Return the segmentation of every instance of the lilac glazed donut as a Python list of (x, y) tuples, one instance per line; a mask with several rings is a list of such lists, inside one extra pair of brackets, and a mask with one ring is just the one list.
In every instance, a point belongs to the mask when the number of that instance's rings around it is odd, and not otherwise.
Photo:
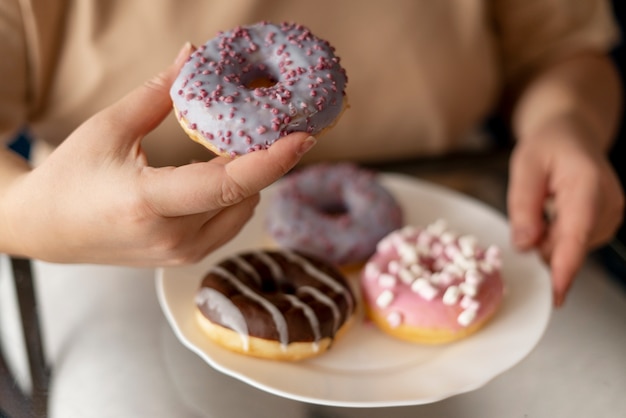
[(377, 243), (390, 232), (403, 225), (402, 209), (390, 192), (378, 182), (374, 172), (361, 168), (349, 163), (328, 164), (310, 166), (285, 177), (277, 185), (277, 190), (269, 206), (266, 222), (268, 233), (278, 245), (317, 256), (340, 266), (354, 266), (362, 263), (375, 252)]
[(190, 138), (217, 154), (234, 157), (266, 148), (286, 134), (299, 131), (317, 135), (337, 121), (345, 106), (346, 74), (329, 43), (316, 37), (304, 26), (292, 23), (273, 24), (263, 22), (221, 33), (198, 48), (185, 63), (170, 90), (176, 115), (182, 127)]

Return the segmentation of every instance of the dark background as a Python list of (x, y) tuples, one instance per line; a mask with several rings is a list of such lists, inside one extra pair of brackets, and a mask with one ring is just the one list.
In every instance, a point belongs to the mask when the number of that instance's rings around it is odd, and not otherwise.
[[(620, 229), (614, 242), (599, 251), (600, 258), (608, 265), (607, 266), (622, 283), (626, 286), (626, 223), (624, 223)], [(623, 0), (613, 0), (613, 5), (616, 16), (622, 30), (622, 41), (613, 52), (612, 55), (619, 70), (622, 79), (622, 83), (626, 85), (626, 2)], [(622, 122), (617, 139), (611, 151), (610, 158), (620, 178), (623, 188), (626, 184), (626, 111), (623, 111)]]

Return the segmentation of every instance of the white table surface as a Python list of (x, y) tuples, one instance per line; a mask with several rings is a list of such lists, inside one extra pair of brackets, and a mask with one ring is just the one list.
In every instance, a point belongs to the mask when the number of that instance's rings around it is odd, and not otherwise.
[[(54, 371), (50, 393), (50, 416), (66, 418), (79, 417), (275, 417), (316, 418), (493, 417), (569, 418), (574, 417), (612, 418), (626, 416), (626, 290), (610, 278), (601, 267), (589, 260), (579, 275), (565, 306), (555, 311), (544, 336), (535, 350), (522, 362), (478, 390), (423, 406), (369, 409), (353, 409), (310, 405), (267, 394), (216, 371), (180, 344), (169, 327), (158, 305), (152, 270), (82, 265), (59, 265), (37, 262), (35, 268), (46, 347)], [(7, 262), (0, 270), (0, 324), (5, 341), (17, 341), (9, 324), (13, 318), (12, 304), (7, 298)], [(19, 375), (24, 375), (25, 360), (19, 356), (19, 343), (6, 347)]]

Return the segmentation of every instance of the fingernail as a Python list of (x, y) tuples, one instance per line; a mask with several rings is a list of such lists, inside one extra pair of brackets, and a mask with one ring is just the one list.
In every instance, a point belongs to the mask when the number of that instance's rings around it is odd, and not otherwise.
[(181, 65), (188, 57), (192, 49), (192, 46), (190, 42), (186, 42), (181, 49), (178, 54), (174, 62), (177, 65)]
[(298, 155), (303, 155), (309, 151), (317, 142), (316, 138), (312, 136), (308, 136), (302, 143), (298, 151)]
[(557, 292), (555, 292), (554, 299), (554, 303), (555, 307), (559, 308), (562, 307), (565, 301), (565, 295)]

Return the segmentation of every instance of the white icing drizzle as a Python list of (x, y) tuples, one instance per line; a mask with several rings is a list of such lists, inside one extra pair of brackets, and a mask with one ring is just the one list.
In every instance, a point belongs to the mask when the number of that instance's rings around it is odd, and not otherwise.
[(272, 259), (269, 255), (261, 251), (256, 251), (252, 253), (265, 264), (269, 268), (274, 279), (280, 279), (284, 275), (283, 271), (279, 265), (276, 261)]
[(243, 351), (249, 351), (249, 333), (246, 321), (241, 311), (232, 302), (232, 301), (221, 293), (211, 288), (202, 288), (198, 293), (195, 301), (198, 306), (203, 305), (210, 311), (218, 316), (216, 321), (232, 329), (239, 334), (242, 343)]
[(321, 271), (305, 259), (298, 255), (290, 251), (282, 250), (281, 253), (292, 262), (299, 264), (304, 270), (307, 273), (311, 276), (317, 279), (328, 286), (336, 292), (341, 294), (347, 302), (349, 307), (348, 311), (351, 312), (353, 309), (354, 302), (351, 295), (347, 289), (330, 276)]
[(328, 306), (331, 310), (333, 314), (333, 334), (336, 333), (339, 327), (339, 323), (341, 318), (341, 315), (338, 307), (334, 300), (322, 292), (320, 290), (310, 286), (303, 286), (297, 289), (297, 293), (307, 293), (322, 303)]
[(240, 256), (235, 255), (230, 258), (240, 268), (250, 275), (251, 275), (258, 285), (261, 285), (262, 280), (259, 274), (253, 266)]
[(271, 315), (274, 321), (279, 337), (282, 349), (285, 351), (289, 341), (286, 319), (276, 306), (248, 287), (244, 284), (235, 276), (227, 270), (219, 266), (211, 268), (210, 273), (216, 274), (226, 279), (244, 295), (257, 302), (263, 306)]
[(307, 318), (309, 322), (314, 335), (314, 344), (313, 346), (316, 353), (319, 349), (319, 342), (321, 338), (320, 331), (320, 325), (319, 320), (313, 310), (310, 306), (303, 302), (295, 296), (290, 294), (286, 294), (284, 295), (291, 304), (296, 307), (302, 309), (304, 314)]

